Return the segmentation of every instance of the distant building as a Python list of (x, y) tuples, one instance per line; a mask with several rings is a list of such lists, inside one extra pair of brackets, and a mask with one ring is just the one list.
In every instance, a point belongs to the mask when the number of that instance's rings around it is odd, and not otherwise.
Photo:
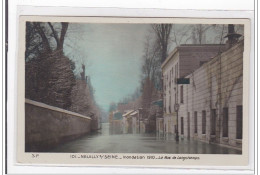
[(132, 127), (132, 133), (134, 134), (139, 133), (139, 111), (137, 110), (132, 113), (130, 115), (132, 126), (129, 127)]
[(110, 134), (122, 134), (123, 132), (123, 127), (122, 123), (123, 119), (122, 113), (121, 113), (118, 111), (112, 111), (114, 112), (110, 112), (109, 118), (110, 128), (109, 126), (110, 130)]
[(141, 114), (142, 108), (135, 110), (127, 110), (123, 115), (122, 125), (123, 127), (123, 133), (126, 134), (136, 134), (141, 132), (141, 130), (143, 134), (145, 131), (145, 125), (143, 121), (142, 120), (142, 112)]
[(134, 110), (130, 110), (126, 111), (123, 115), (123, 122), (122, 120), (123, 128), (123, 132), (124, 134), (131, 133), (132, 133), (132, 117), (130, 115), (136, 111)]
[[(162, 65), (164, 94), (163, 98), (164, 102), (164, 113), (163, 120), (158, 120), (157, 127), (161, 126), (163, 121), (163, 132), (176, 134), (177, 130), (182, 137), (198, 139), (207, 142), (215, 143), (232, 146), (240, 149), (242, 145), (242, 97), (243, 85), (242, 81), (243, 75), (243, 56), (244, 40), (236, 41), (236, 43), (229, 41), (229, 46), (223, 45), (183, 45), (175, 49), (169, 56)], [(187, 84), (177, 84), (178, 78), (185, 78), (190, 82)], [(162, 133), (162, 126), (158, 130)]]

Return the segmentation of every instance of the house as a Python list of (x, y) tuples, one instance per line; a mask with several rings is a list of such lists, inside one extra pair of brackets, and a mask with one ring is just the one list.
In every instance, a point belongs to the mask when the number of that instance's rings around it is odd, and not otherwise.
[(114, 111), (110, 113), (109, 117), (110, 127), (109, 126), (110, 130), (110, 134), (122, 134), (123, 132), (122, 122), (123, 118), (122, 113), (121, 113), (118, 111)]
[(128, 110), (122, 115), (123, 117), (122, 124), (123, 128), (123, 132), (124, 134), (131, 133), (132, 133), (132, 117), (129, 115), (135, 112), (135, 110)]
[[(206, 142), (230, 146), (238, 149), (242, 148), (243, 103), (242, 99), (243, 95), (243, 62), (244, 40), (230, 37), (233, 35), (228, 35), (227, 45), (183, 45), (175, 49), (169, 56), (162, 65), (164, 92), (163, 101), (164, 99), (164, 110), (163, 125), (165, 133), (180, 135), (184, 138), (188, 138), (197, 139)], [(179, 82), (184, 79), (187, 82)]]
[[(173, 134), (176, 133), (177, 119), (177, 114), (174, 108), (176, 105), (183, 102), (183, 99), (178, 98), (177, 79), (184, 77), (190, 74), (204, 64), (210, 60), (215, 56), (218, 55), (219, 51), (223, 50), (225, 46), (223, 45), (217, 45), (213, 44), (207, 45), (198, 45), (191, 44), (187, 45), (183, 45), (176, 47), (173, 51), (163, 63), (161, 67), (163, 76), (163, 105), (164, 103), (163, 109), (164, 113), (163, 115), (164, 123), (163, 125), (165, 133), (169, 133)], [(178, 92), (183, 94), (183, 88)]]

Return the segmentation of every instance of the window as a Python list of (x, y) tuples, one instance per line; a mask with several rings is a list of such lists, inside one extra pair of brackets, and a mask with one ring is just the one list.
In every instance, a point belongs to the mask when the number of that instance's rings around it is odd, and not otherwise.
[(171, 69), (170, 72), (170, 80), (169, 81), (171, 87), (172, 74)]
[(175, 65), (175, 81), (177, 77), (177, 65)]
[(197, 133), (197, 111), (195, 111), (194, 114), (194, 133)]
[(236, 115), (237, 115), (236, 118), (237, 116), (236, 123), (236, 138), (238, 139), (242, 139), (242, 129), (243, 125), (242, 121), (243, 122), (242, 107), (243, 106), (237, 106)]
[(169, 113), (171, 113), (171, 95), (170, 93), (169, 100)]
[(212, 109), (211, 112), (210, 127), (210, 133), (211, 135), (215, 135), (216, 133), (216, 109)]
[(173, 84), (174, 76), (173, 72), (174, 72), (173, 66), (171, 70), (172, 74), (172, 79), (171, 80)]
[(223, 108), (223, 125), (222, 130), (223, 128), (222, 132), (223, 130), (223, 135), (221, 136), (226, 137), (228, 137), (228, 108)]
[(178, 67), (178, 62), (177, 65), (177, 70), (176, 68), (177, 75), (177, 79), (179, 76), (179, 71), (178, 73), (179, 68)]
[(184, 132), (184, 119), (185, 118), (181, 117), (181, 133), (183, 136)]
[(180, 86), (180, 103), (184, 103), (183, 100), (183, 86)]
[(202, 112), (202, 134), (206, 134), (206, 112), (204, 109)]

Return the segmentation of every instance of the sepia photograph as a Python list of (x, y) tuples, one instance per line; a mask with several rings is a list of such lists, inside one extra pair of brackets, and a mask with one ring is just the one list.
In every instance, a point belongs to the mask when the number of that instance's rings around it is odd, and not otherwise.
[[(168, 22), (157, 20), (153, 22), (92, 22), (78, 22), (62, 20), (30, 20), (24, 19), (24, 51), (18, 59), (23, 59), (24, 80), (24, 118), (20, 125), (24, 130), (20, 138), (24, 153), (46, 153), (51, 154), (70, 153), (71, 159), (73, 153), (87, 153), (84, 158), (89, 158), (88, 153), (128, 154), (133, 155), (130, 159), (138, 159), (138, 155), (153, 155), (153, 159), (161, 159), (159, 155), (240, 155), (244, 154), (243, 143), (246, 135), (244, 119), (245, 92), (244, 85), (245, 43), (245, 23), (236, 21), (223, 23), (211, 21), (207, 23), (189, 22)], [(37, 157), (39, 154), (31, 154)]]

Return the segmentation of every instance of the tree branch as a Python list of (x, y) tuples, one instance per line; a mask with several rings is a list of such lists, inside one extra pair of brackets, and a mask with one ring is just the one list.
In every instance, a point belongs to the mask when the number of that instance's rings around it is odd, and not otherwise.
[(62, 50), (63, 48), (64, 41), (67, 29), (68, 29), (68, 23), (66, 22), (62, 22), (61, 24), (62, 26), (60, 38), (60, 47), (56, 49), (58, 50)]
[(51, 28), (52, 32), (57, 44), (57, 48), (60, 48), (60, 41), (58, 37), (57, 33), (54, 29), (52, 24), (49, 22), (48, 23), (49, 27)]
[(36, 28), (40, 35), (41, 36), (44, 48), (46, 51), (50, 51), (51, 49), (50, 50), (50, 45), (48, 40), (44, 32), (41, 27), (39, 22), (33, 22), (34, 27)]

